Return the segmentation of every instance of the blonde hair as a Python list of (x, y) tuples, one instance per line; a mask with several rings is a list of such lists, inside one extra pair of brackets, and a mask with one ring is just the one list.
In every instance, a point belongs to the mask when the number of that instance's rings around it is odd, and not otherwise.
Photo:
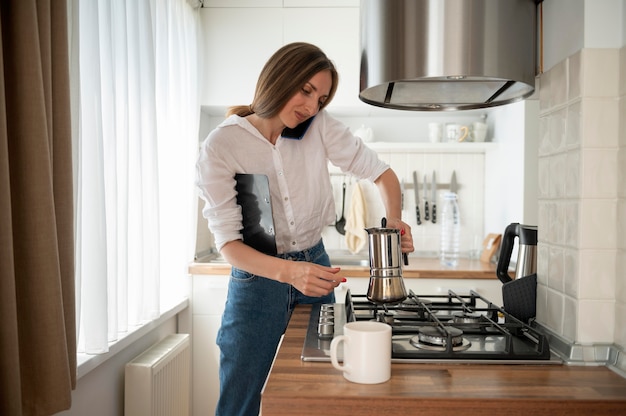
[(328, 97), (320, 106), (320, 110), (328, 105), (334, 96), (337, 88), (338, 80), (338, 74), (334, 65), (321, 49), (314, 45), (303, 42), (294, 42), (282, 47), (272, 55), (263, 68), (257, 82), (254, 99), (251, 105), (244, 105), (229, 107), (226, 116), (236, 114), (242, 117), (255, 113), (261, 118), (270, 118), (278, 114), (288, 101), (316, 74), (321, 71), (328, 70), (331, 75), (331, 87)]

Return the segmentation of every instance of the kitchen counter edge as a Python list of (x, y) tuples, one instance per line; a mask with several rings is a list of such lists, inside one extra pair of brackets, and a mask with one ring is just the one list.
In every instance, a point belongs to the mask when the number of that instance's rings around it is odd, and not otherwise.
[[(470, 259), (460, 259), (457, 267), (453, 268), (447, 268), (440, 265), (438, 259), (434, 258), (410, 258), (409, 265), (403, 267), (403, 278), (427, 278), (450, 279), (486, 279), (490, 280), (497, 279), (496, 272), (496, 266), (491, 263), (485, 263), (478, 260)], [(212, 262), (194, 262), (190, 264), (188, 270), (191, 275), (229, 275), (231, 271), (231, 267), (228, 263), (222, 262)], [(365, 266), (335, 264), (342, 269), (342, 274), (348, 277), (370, 277), (370, 268)]]

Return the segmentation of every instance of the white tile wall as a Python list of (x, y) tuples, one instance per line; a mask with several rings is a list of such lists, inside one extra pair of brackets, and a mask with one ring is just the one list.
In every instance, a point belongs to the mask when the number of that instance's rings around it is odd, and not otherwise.
[(592, 278), (581, 279), (579, 287), (579, 299), (613, 300), (615, 295), (615, 284), (616, 257), (613, 250), (580, 250), (580, 272), (582, 276), (592, 276)]
[(626, 201), (626, 157), (624, 148), (626, 143), (626, 76), (621, 68), (626, 67), (626, 48), (618, 49), (583, 49), (540, 76), (540, 137), (538, 171), (540, 240), (538, 254), (538, 320), (568, 340), (581, 345), (614, 343), (626, 349)]
[[(566, 249), (564, 252), (564, 264), (563, 268), (564, 274), (564, 294), (573, 298), (577, 298), (579, 293), (579, 261), (578, 263), (579, 252), (574, 249)], [(566, 314), (565, 319), (569, 318)]]
[[(545, 314), (542, 321), (550, 328), (554, 330), (558, 333), (563, 334), (563, 318), (564, 314), (563, 307), (563, 303), (565, 298), (561, 293), (548, 288), (546, 291), (547, 297), (547, 306), (545, 310)], [(538, 319), (542, 318), (539, 314)]]
[(563, 309), (564, 313), (563, 328), (562, 333), (565, 338), (570, 339), (575, 339), (577, 330), (576, 326), (577, 322), (576, 315), (577, 317), (577, 301), (573, 298), (566, 296), (565, 295)]
[(549, 105), (552, 107), (559, 106), (566, 104), (568, 97), (568, 69), (567, 61), (563, 61), (558, 63), (550, 70), (551, 78), (549, 95), (550, 99)]
[(582, 132), (581, 122), (582, 118), (582, 106), (581, 102), (572, 102), (567, 108), (568, 113), (567, 118), (567, 123), (566, 127), (567, 131), (566, 141), (566, 145), (568, 149), (577, 150), (580, 144)]
[[(626, 150), (626, 48), (622, 47), (620, 51), (619, 58), (619, 73), (618, 136), (618, 168), (617, 172), (618, 182), (617, 194), (618, 200), (618, 219), (617, 230), (620, 237), (617, 241), (616, 289), (615, 326), (616, 329), (614, 341), (619, 345), (626, 347), (626, 237)], [(622, 361), (622, 366), (619, 368), (626, 368), (626, 362)]]
[(564, 293), (564, 275), (563, 271), (564, 255), (564, 250), (559, 247), (551, 247), (549, 252), (550, 260), (548, 264), (548, 276), (547, 283), (548, 287), (560, 293)]
[[(614, 301), (587, 300), (578, 300), (578, 307), (577, 342), (581, 344), (606, 343), (614, 343), (615, 319), (615, 305)], [(599, 315), (603, 319), (596, 319)]]
[(618, 107), (616, 98), (604, 97), (605, 98), (584, 97), (581, 102), (581, 114), (585, 114), (582, 118), (582, 133), (581, 135), (582, 145), (587, 148), (615, 148), (618, 142)]
[(582, 156), (582, 190), (582, 198), (613, 198), (616, 196), (618, 176), (614, 173), (617, 172), (617, 153), (614, 148), (610, 149), (595, 149), (591, 148), (586, 150)]
[[(569, 198), (576, 198), (580, 196), (581, 190), (581, 173), (579, 169), (581, 155), (579, 149), (576, 149), (567, 151), (566, 158), (565, 170), (567, 173), (565, 181), (565, 196)], [(578, 115), (573, 117), (579, 117)]]
[(600, 97), (617, 98), (620, 66), (619, 65), (620, 53), (619, 49), (605, 48), (607, 49), (582, 49), (580, 63), (581, 78), (579, 79), (581, 90), (582, 97)]
[(620, 328), (626, 328), (626, 303), (622, 302), (619, 302), (616, 304), (615, 323), (616, 330), (615, 335), (615, 343), (622, 346), (626, 345), (626, 331), (620, 330)]
[(579, 249), (614, 249), (616, 244), (617, 238), (616, 228), (617, 220), (616, 203), (615, 199), (597, 199), (588, 198), (582, 199), (580, 208), (579, 225), (580, 230)]
[(582, 76), (583, 78), (582, 70), (581, 57), (582, 53), (580, 51), (572, 55), (569, 59), (563, 62), (568, 62), (568, 97), (579, 97), (583, 94), (581, 92), (582, 82)]

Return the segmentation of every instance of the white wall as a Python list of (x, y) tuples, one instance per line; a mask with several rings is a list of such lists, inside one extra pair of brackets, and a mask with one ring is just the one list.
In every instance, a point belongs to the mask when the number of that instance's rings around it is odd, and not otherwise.
[(178, 324), (176, 315), (166, 321), (144, 336), (97, 367), (78, 379), (76, 388), (72, 393), (72, 406), (69, 410), (57, 413), (58, 416), (111, 416), (124, 414), (124, 378), (125, 364), (130, 361), (152, 345), (166, 337), (167, 335), (177, 333)]
[(502, 233), (508, 224), (515, 222), (531, 225), (537, 225), (537, 175), (536, 170), (538, 134), (537, 129), (538, 101), (532, 99), (526, 101), (499, 107), (494, 112), (492, 116), (496, 121), (494, 125), (494, 140), (499, 144), (488, 156), (486, 160), (485, 221), (485, 229), (492, 233)]
[(582, 48), (584, 41), (584, 30), (582, 30), (584, 23), (584, 5), (586, 0), (544, 0), (541, 7), (543, 7), (543, 71), (547, 71), (559, 62)]
[(623, 23), (626, 19), (626, 0), (544, 0), (542, 4), (543, 10), (543, 43), (544, 72), (552, 68), (552, 67), (583, 48), (618, 48), (626, 45), (626, 27)]

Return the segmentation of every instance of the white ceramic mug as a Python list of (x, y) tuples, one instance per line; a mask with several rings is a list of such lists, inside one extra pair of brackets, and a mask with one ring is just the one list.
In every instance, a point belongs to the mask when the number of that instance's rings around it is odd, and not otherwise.
[(468, 136), (469, 130), (467, 126), (463, 126), (459, 124), (447, 124), (446, 127), (446, 137), (449, 142), (461, 142), (465, 140)]
[(472, 135), (474, 142), (484, 142), (486, 138), (487, 130), (487, 124), (482, 122), (474, 122), (473, 124), (473, 128)]
[(430, 142), (435, 143), (440, 142), (442, 138), (443, 132), (443, 124), (441, 123), (432, 122), (428, 124), (428, 128), (429, 138)]
[[(343, 335), (336, 336), (331, 342), (330, 351), (331, 362), (333, 367), (343, 372), (343, 376), (349, 381), (364, 384), (376, 384), (388, 381), (391, 375), (391, 339), (392, 329), (388, 324), (374, 321), (358, 321), (346, 323), (343, 329)], [(343, 344), (343, 366), (337, 361), (337, 350), (340, 344)]]

